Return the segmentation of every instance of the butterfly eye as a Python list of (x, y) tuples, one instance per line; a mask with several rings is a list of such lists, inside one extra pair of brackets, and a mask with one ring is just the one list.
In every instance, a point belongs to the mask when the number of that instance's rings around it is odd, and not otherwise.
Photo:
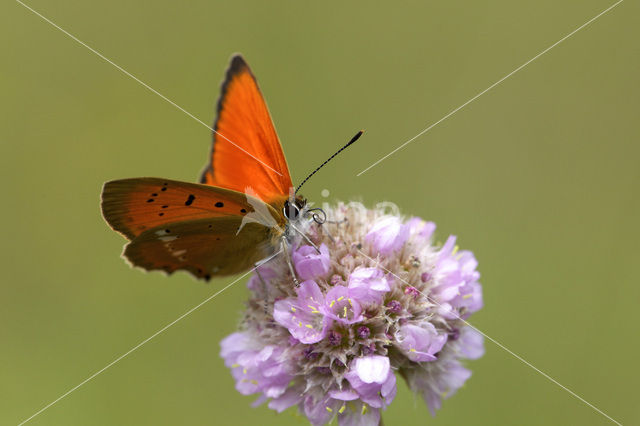
[(291, 204), (288, 200), (284, 202), (283, 212), (284, 214), (287, 219), (292, 220), (296, 220), (298, 217), (300, 213), (300, 209), (295, 203)]

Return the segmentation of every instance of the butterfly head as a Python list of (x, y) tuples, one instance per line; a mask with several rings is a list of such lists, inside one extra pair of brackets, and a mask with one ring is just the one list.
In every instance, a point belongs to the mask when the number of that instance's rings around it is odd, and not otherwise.
[(283, 213), (286, 218), (290, 221), (295, 221), (302, 215), (303, 211), (307, 204), (307, 200), (301, 195), (296, 195), (295, 198), (290, 198), (285, 201), (283, 208)]

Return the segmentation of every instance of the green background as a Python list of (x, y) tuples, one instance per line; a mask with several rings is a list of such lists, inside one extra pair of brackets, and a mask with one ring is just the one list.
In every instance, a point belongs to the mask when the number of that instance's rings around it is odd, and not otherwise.
[[(332, 200), (393, 201), (406, 213), (437, 222), (439, 240), (456, 233), (461, 248), (473, 250), (480, 262), (486, 307), (471, 319), (476, 326), (625, 425), (640, 423), (638, 345), (640, 174), (638, 4), (628, 0), (360, 177), (355, 174), (614, 3), (600, 0), (373, 2), (56, 1), (32, 0), (27, 3), (202, 120), (211, 123), (221, 80), (232, 52), (243, 52), (262, 85), (296, 182), (363, 127), (366, 136), (308, 183), (304, 192), (309, 199), (322, 202), (321, 189), (329, 189)], [(7, 1), (0, 8), (2, 38), (0, 156), (1, 171), (0, 424), (17, 424), (227, 284), (231, 278), (204, 285), (181, 273), (170, 278), (130, 269), (119, 257), (124, 240), (104, 224), (98, 208), (102, 182), (123, 177), (156, 176), (193, 181), (206, 161), (211, 132), (15, 2)], [(306, 424), (293, 410), (278, 415), (265, 407), (249, 408), (252, 399), (235, 392), (232, 379), (219, 356), (219, 341), (236, 327), (247, 291), (240, 282), (32, 420), (33, 425)], [(423, 402), (409, 394), (404, 384), (384, 417), (386, 425), (609, 424), (608, 420), (489, 341), (485, 357), (471, 364), (473, 379), (432, 419)]]

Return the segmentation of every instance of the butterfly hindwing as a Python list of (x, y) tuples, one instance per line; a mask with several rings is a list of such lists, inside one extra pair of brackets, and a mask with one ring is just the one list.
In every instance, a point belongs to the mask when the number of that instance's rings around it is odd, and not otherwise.
[(201, 182), (242, 192), (249, 181), (260, 198), (268, 202), (275, 197), (288, 194), (292, 184), (286, 161), (266, 104), (262, 96), (254, 76), (242, 56), (236, 55), (232, 60), (222, 87), (222, 91), (218, 104), (210, 163), (202, 173)]
[(185, 221), (147, 230), (135, 238), (126, 246), (123, 254), (133, 265), (149, 270), (161, 270), (170, 274), (177, 270), (186, 270), (198, 278), (207, 280), (213, 277), (240, 273), (252, 267), (257, 262), (273, 253), (275, 245), (269, 242), (277, 237), (275, 229), (253, 222), (242, 225), (240, 216)]

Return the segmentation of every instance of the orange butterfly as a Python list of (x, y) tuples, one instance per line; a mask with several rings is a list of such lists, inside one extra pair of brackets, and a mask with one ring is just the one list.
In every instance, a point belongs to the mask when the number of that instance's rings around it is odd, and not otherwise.
[[(232, 59), (223, 84), (217, 108), (210, 162), (203, 171), (199, 184), (183, 182), (160, 178), (133, 178), (106, 182), (103, 188), (101, 205), (103, 216), (111, 228), (125, 236), (130, 241), (125, 247), (123, 255), (133, 265), (149, 270), (162, 270), (169, 274), (177, 270), (185, 270), (202, 279), (239, 273), (250, 268), (263, 259), (276, 253), (280, 247), (286, 250), (286, 243), (291, 240), (292, 221), (298, 220), (307, 209), (305, 198), (295, 194), (285, 158), (269, 113), (254, 76), (242, 56), (236, 55)], [(356, 140), (363, 132), (359, 132), (340, 152)], [(320, 166), (309, 177), (319, 170)]]

